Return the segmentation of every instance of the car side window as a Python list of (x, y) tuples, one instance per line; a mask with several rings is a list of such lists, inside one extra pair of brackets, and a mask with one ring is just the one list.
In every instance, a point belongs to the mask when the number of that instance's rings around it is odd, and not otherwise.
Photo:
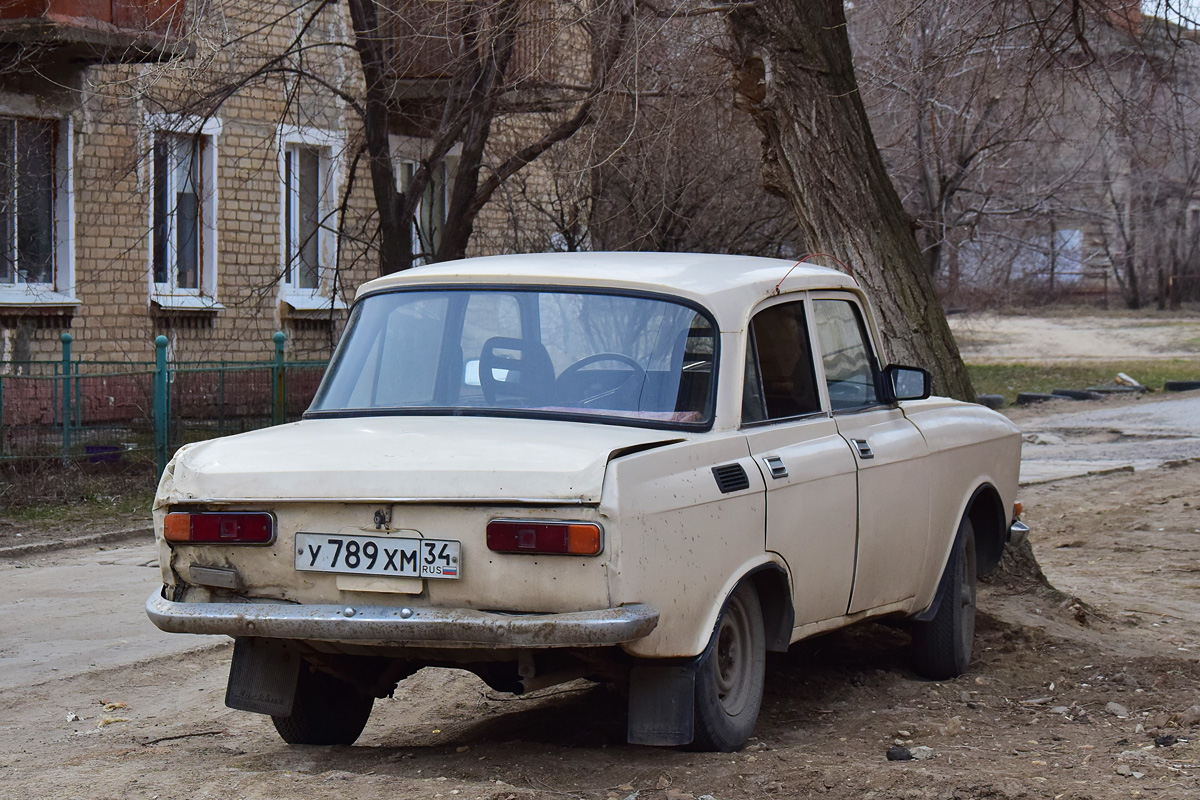
[(858, 310), (853, 303), (845, 300), (817, 299), (813, 304), (818, 340), (820, 346), (831, 407), (835, 411), (877, 404), (878, 398), (876, 387), (875, 363), (870, 350), (864, 324)]
[(457, 387), (457, 399), (461, 402), (471, 404), (483, 404), (483, 392), (479, 373), (481, 354), (485, 343), (493, 337), (522, 338), (521, 310), (517, 298), (510, 294), (487, 292), (470, 294), (467, 300), (459, 351), (451, 356), (462, 365), (459, 371), (461, 380)]
[(743, 398), (743, 423), (749, 423), (800, 416), (821, 411), (803, 301), (772, 306), (758, 313), (751, 322)]

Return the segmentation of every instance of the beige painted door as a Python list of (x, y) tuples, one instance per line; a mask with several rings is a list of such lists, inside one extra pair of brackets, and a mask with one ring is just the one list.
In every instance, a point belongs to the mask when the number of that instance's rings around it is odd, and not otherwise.
[(792, 577), (796, 626), (842, 616), (848, 606), (854, 573), (856, 541), (856, 460), (830, 418), (823, 417), (761, 428), (748, 435), (750, 449), (762, 471), (767, 488), (766, 549), (779, 553), (787, 561)]
[(930, 471), (927, 446), (920, 432), (897, 407), (883, 405), (876, 393), (878, 365), (857, 300), (848, 295), (824, 294), (813, 297), (812, 314), (820, 349), (824, 388), (839, 433), (850, 446), (858, 468), (858, 546), (853, 590), (848, 611), (853, 613), (905, 600), (914, 596), (929, 542)]
[(849, 601), (854, 572), (857, 520), (856, 460), (822, 403), (814, 366), (803, 298), (796, 298), (768, 306), (756, 314), (751, 323), (744, 387), (743, 426), (750, 450), (762, 472), (767, 489), (766, 548), (782, 555), (792, 573), (796, 626), (843, 616)]

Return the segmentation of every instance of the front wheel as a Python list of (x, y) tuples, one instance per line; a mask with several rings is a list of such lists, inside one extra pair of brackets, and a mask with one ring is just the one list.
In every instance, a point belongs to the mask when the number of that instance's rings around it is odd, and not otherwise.
[(362, 692), (355, 686), (327, 673), (314, 670), (306, 665), (302, 665), (298, 679), (292, 714), (286, 717), (272, 716), (274, 726), (283, 740), (290, 744), (329, 745), (348, 745), (353, 743), (363, 731), (371, 713), (374, 697)]
[(960, 526), (956, 543), (943, 577), (945, 588), (938, 610), (933, 618), (927, 622), (914, 623), (912, 629), (912, 649), (914, 670), (924, 677), (935, 680), (944, 680), (960, 676), (968, 670), (972, 654), (977, 604), (976, 586), (977, 570), (975, 537), (970, 519), (964, 519)]
[(765, 673), (765, 631), (759, 598), (751, 583), (741, 583), (725, 602), (708, 647), (697, 670), (694, 699), (694, 735), (692, 747), (699, 750), (731, 752), (743, 747), (755, 728), (762, 701)]

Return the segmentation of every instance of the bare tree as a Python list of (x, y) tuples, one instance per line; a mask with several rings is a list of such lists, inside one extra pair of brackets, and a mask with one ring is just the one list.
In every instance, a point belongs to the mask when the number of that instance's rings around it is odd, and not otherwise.
[(593, 154), (592, 183), (595, 207), (591, 225), (597, 245), (606, 249), (718, 252), (782, 257), (795, 255), (801, 250), (795, 220), (785, 202), (763, 190), (757, 167), (759, 157), (752, 121), (734, 107), (735, 96), (728, 79), (728, 63), (723, 25), (711, 16), (670, 16), (655, 8), (642, 19), (649, 32), (642, 40), (638, 62), (620, 91), (607, 102), (604, 119), (586, 142)]
[(872, 127), (904, 206), (913, 218), (929, 272), (953, 295), (960, 279), (959, 247), (995, 226), (1010, 227), (1013, 221), (1026, 219), (1043, 207), (1058, 185), (1030, 167), (1052, 141), (1044, 108), (1053, 99), (1036, 90), (1037, 61), (1030, 56), (1035, 28), (1024, 24), (1023, 3), (1002, 2), (927, 3), (923, 0), (869, 1), (855, 5), (850, 27), (858, 74)]
[[(467, 0), (445, 3), (416, 0), (306, 0), (274, 16), (248, 19), (245, 6), (216, 6), (213, 15), (228, 10), (241, 16), (234, 24), (216, 28), (199, 65), (180, 67), (151, 93), (151, 103), (168, 111), (210, 115), (235, 98), (289, 85), (286, 117), (317, 96), (326, 104), (333, 100), (351, 112), (359, 123), (347, 161), (362, 168), (370, 189), (375, 228), (368, 243), (377, 255), (379, 275), (405, 269), (417, 263), (462, 257), (467, 251), (479, 214), (506, 181), (591, 122), (597, 102), (609, 85), (612, 69), (625, 47), (634, 10), (631, 0), (604, 0), (596, 4), (578, 4), (570, 0)], [(522, 116), (534, 122), (508, 126), (503, 146), (494, 146), (493, 135), (500, 121)], [(394, 149), (397, 135), (422, 140), (420, 152), (403, 156)], [(341, 211), (356, 211), (348, 196), (358, 176), (352, 172)], [(346, 76), (347, 46), (357, 59), (357, 75)], [(398, 181), (398, 163), (407, 159), (409, 167)], [(348, 30), (329, 23), (349, 19)], [(260, 42), (249, 31), (265, 34)]]
[(1186, 89), (1196, 75), (1196, 37), (1178, 25), (1142, 15), (1138, 2), (1089, 0), (1069, 4), (1028, 0), (943, 4), (918, 1), (856, 2), (850, 24), (867, 110), (893, 180), (914, 223), (926, 261), (942, 289), (952, 296), (982, 292), (991, 302), (1016, 295), (1048, 302), (1108, 270), (1128, 304), (1141, 305), (1158, 284), (1160, 305), (1189, 287), (1191, 229), (1189, 197), (1194, 197), (1195, 96)]
[(763, 176), (767, 186), (787, 199), (799, 221), (802, 238), (812, 250), (837, 254), (849, 263), (858, 279), (875, 296), (893, 359), (926, 365), (933, 371), (940, 392), (971, 401), (975, 396), (928, 269), (913, 233), (911, 222), (894, 189), (874, 140), (855, 75), (842, 0), (815, 0), (805, 3), (763, 0), (750, 6), (735, 6), (727, 18), (734, 43), (736, 82), (764, 137)]

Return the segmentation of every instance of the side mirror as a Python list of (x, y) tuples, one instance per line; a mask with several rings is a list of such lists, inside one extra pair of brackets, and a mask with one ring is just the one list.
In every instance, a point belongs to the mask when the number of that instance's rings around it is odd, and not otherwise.
[(473, 359), (466, 362), (464, 366), (463, 382), (465, 386), (477, 387), (481, 386), (481, 381), (479, 371), (479, 359)]
[(898, 365), (889, 365), (884, 369), (885, 385), (890, 392), (892, 401), (917, 400), (928, 398), (931, 394), (932, 384), (932, 377), (930, 372), (922, 368)]

